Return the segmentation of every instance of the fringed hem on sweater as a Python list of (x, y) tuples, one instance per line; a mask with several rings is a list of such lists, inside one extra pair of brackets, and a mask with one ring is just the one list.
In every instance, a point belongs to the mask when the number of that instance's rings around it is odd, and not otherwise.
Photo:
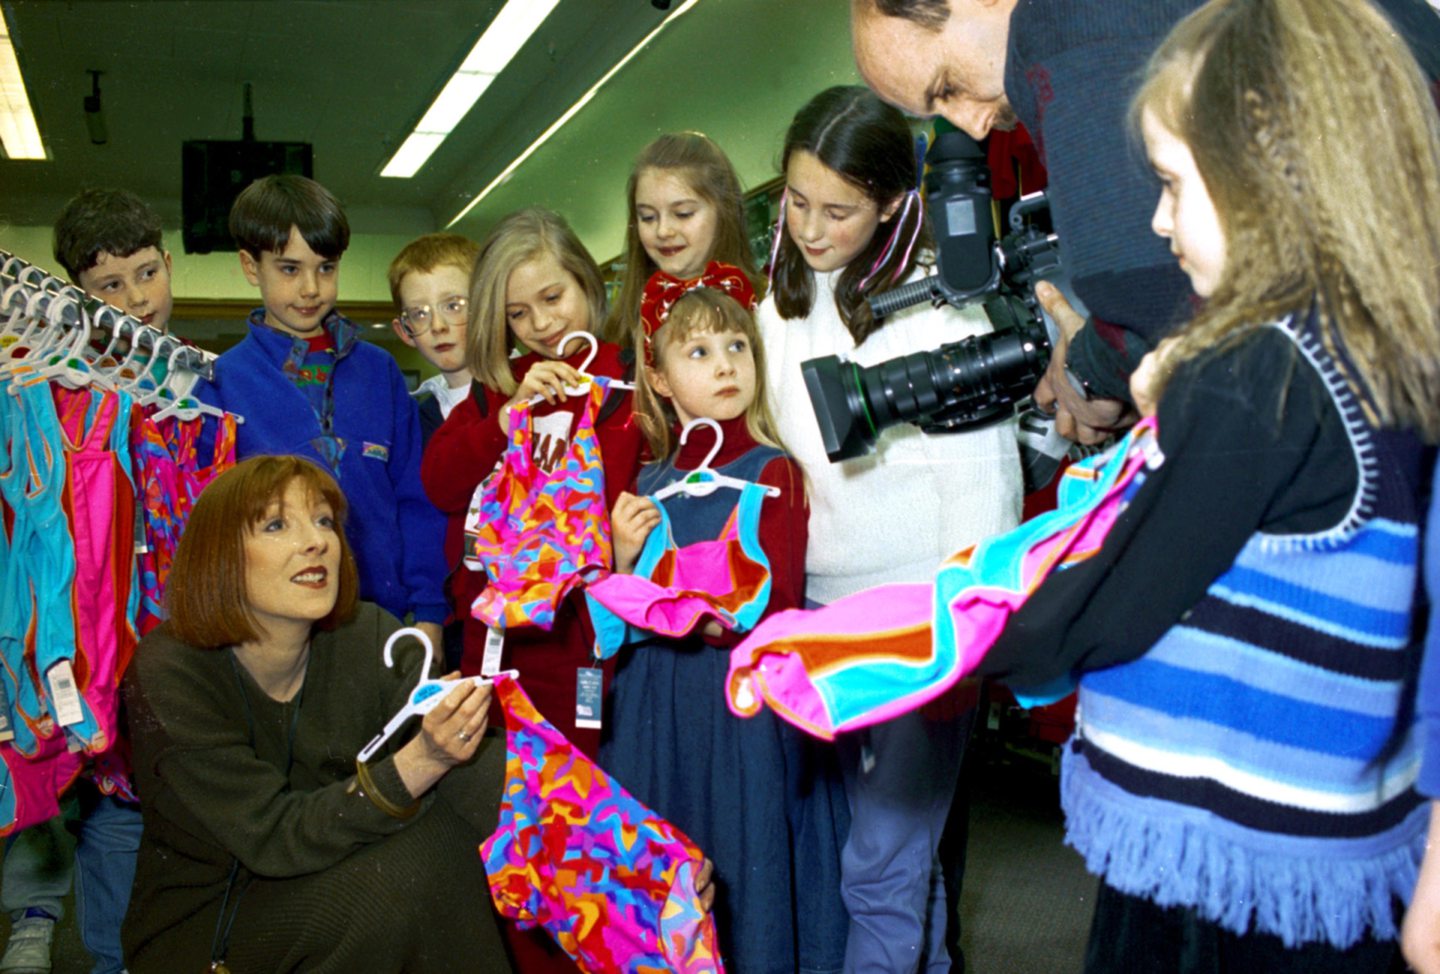
[[(1409, 902), (1424, 851), (1427, 810), (1422, 804), (1396, 829), (1398, 845), (1366, 859), (1342, 858), (1339, 853), (1354, 842), (1335, 839), (1336, 857), (1299, 858), (1262, 852), (1227, 839), (1193, 822), (1195, 807), (1175, 806), (1193, 814), (1161, 817), (1120, 806), (1103, 793), (1116, 787), (1094, 771), (1084, 759), (1067, 746), (1062, 771), (1061, 798), (1066, 817), (1066, 842), (1085, 858), (1087, 869), (1121, 892), (1149, 899), (1162, 907), (1183, 906), (1195, 909), (1203, 918), (1239, 935), (1253, 931), (1278, 936), (1288, 948), (1322, 940), (1343, 951), (1370, 934), (1380, 940), (1397, 938), (1395, 901)], [(1256, 831), (1257, 847), (1267, 837)]]

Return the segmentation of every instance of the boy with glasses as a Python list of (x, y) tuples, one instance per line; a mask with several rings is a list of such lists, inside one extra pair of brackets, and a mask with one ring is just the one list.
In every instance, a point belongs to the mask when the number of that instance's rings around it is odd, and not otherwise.
[(414, 395), (419, 403), (422, 443), (428, 443), (431, 435), (448, 416), (453, 408), (470, 394), (472, 376), (465, 363), (468, 292), (470, 276), (479, 255), (479, 244), (457, 234), (437, 233), (424, 235), (406, 245), (389, 265), (388, 282), (398, 315), (392, 323), (396, 335), (439, 372), (424, 381)]
[[(477, 243), (457, 234), (431, 233), (409, 242), (393, 260), (387, 272), (389, 286), (398, 314), (392, 325), (401, 341), (415, 349), (439, 373), (424, 380), (414, 394), (419, 407), (422, 448), (459, 403), (471, 394), (472, 376), (466, 362), (469, 281), (481, 249)], [(461, 621), (455, 611), (465, 611), (483, 586), (483, 577), (462, 566), (464, 513), (447, 517), (444, 551), (451, 572), (447, 580), (447, 596), (451, 610), (443, 630), (443, 647), (447, 671), (458, 669), (463, 650)]]

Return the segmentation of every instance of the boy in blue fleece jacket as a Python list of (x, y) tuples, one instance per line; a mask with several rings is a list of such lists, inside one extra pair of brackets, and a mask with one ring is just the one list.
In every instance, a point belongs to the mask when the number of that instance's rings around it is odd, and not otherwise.
[(263, 305), (249, 315), (249, 335), (215, 362), (213, 382), (200, 381), (193, 392), (196, 397), (244, 417), (237, 436), (237, 459), (259, 454), (294, 454), (314, 460), (332, 473), (344, 490), (350, 509), (345, 528), (359, 566), (361, 598), (375, 602), (401, 619), (411, 614), (437, 647), (445, 614), (443, 539), (445, 519), (426, 497), (419, 481), (421, 442), (417, 410), (394, 359), (385, 350), (359, 339), (359, 328), (335, 310), (340, 259), (349, 243), (349, 224), (338, 201), (330, 192), (309, 178), (289, 174), (264, 177), (243, 190), (232, 207), (229, 223), (246, 279), (259, 288)]

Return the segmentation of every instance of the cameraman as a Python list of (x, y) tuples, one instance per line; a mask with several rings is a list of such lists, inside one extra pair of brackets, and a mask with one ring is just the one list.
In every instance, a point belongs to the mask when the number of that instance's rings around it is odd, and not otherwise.
[[(1095, 443), (1134, 420), (1127, 379), (1145, 353), (1189, 315), (1194, 298), (1184, 273), (1149, 226), (1160, 189), (1128, 135), (1125, 118), (1136, 81), (1149, 56), (1174, 24), (1199, 5), (1201, 0), (852, 0), (852, 33), (857, 67), (880, 97), (917, 116), (943, 116), (976, 139), (1022, 121), (1032, 135), (1048, 171), (1051, 214), (1075, 293), (1091, 315), (1087, 323), (1050, 284), (1040, 286), (1036, 293), (1063, 333), (1034, 395), (1039, 408), (1056, 412), (1058, 431), (1082, 443)], [(1381, 0), (1379, 5), (1401, 29), (1432, 79), (1440, 72), (1440, 17), (1421, 0)]]

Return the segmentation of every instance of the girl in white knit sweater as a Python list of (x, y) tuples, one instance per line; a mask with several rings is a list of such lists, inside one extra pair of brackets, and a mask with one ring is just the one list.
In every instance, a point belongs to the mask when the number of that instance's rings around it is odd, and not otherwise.
[[(917, 189), (917, 155), (905, 118), (861, 86), (826, 89), (799, 111), (788, 131), (782, 158), (786, 186), (772, 267), (772, 289), (758, 313), (781, 435), (809, 478), (811, 509), (806, 598), (819, 605), (880, 583), (930, 581), (942, 557), (1019, 522), (1022, 480), (1013, 422), (957, 434), (929, 435), (908, 424), (883, 431), (871, 456), (829, 464), (799, 369), (803, 360), (836, 354), (865, 366), (991, 330), (982, 312), (921, 306), (876, 322), (865, 299), (925, 274), (921, 262), (928, 241)], [(938, 719), (916, 713), (840, 742), (853, 820), (842, 858), (842, 892), (851, 917), (844, 970), (899, 972), (948, 970), (944, 931), (948, 906), (937, 850), (953, 794), (972, 714)]]

